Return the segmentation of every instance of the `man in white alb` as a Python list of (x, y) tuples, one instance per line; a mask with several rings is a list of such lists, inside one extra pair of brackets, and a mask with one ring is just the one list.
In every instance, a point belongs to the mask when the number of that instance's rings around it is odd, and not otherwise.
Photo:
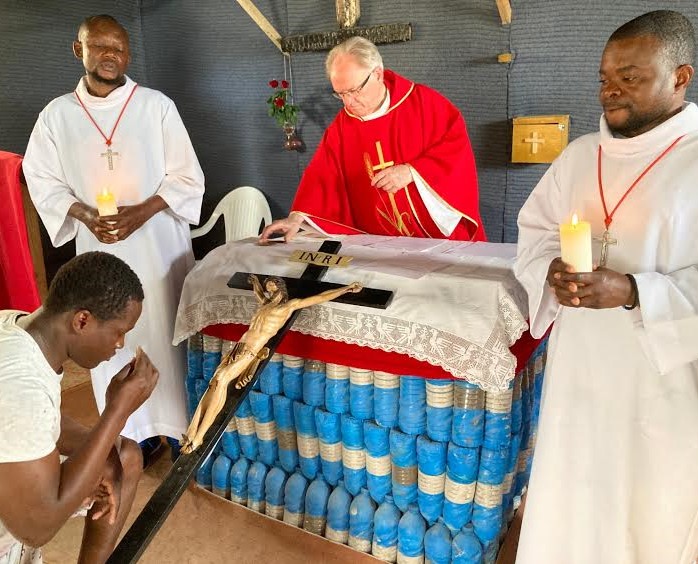
[[(538, 338), (555, 321), (550, 341), (537, 442), (517, 559), (518, 563), (547, 564), (665, 564), (692, 563), (698, 555), (698, 246), (696, 242), (698, 219), (698, 107), (683, 100), (693, 74), (695, 43), (693, 25), (681, 13), (655, 10), (618, 27), (606, 44), (600, 64), (600, 101), (604, 111), (599, 132), (576, 139), (552, 165), (520, 211), (517, 276), (528, 291), (532, 334)], [(596, 257), (605, 249), (606, 263), (590, 273), (579, 273), (560, 260), (559, 225), (575, 212), (590, 223), (596, 242)]]
[[(198, 223), (205, 180), (186, 130), (173, 102), (160, 92), (138, 85), (125, 75), (130, 59), (127, 31), (111, 16), (93, 16), (83, 20), (73, 47), (75, 56), (82, 60), (86, 72), (74, 91), (52, 101), (40, 114), (29, 141), (23, 166), (31, 196), (55, 247), (76, 237), (77, 254), (98, 249), (114, 254), (129, 264), (141, 279), (146, 296), (142, 316), (116, 357), (91, 371), (98, 408), (104, 410), (106, 389), (112, 375), (131, 360), (138, 345), (143, 347), (163, 374), (151, 398), (130, 418), (122, 434), (139, 442), (158, 435), (179, 438), (186, 429), (185, 389), (185, 350), (171, 346), (174, 319), (183, 281), (194, 262), (189, 225)], [(119, 212), (100, 217), (97, 212), (98, 196), (105, 192), (113, 195)]]

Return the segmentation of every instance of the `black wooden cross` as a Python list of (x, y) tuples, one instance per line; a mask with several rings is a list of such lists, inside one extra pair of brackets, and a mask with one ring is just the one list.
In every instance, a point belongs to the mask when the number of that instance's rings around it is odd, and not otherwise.
[[(236, 389), (234, 380), (229, 386), (226, 401), (223, 408), (206, 434), (200, 447), (192, 453), (179, 456), (159, 486), (107, 561), (108, 564), (128, 564), (137, 562), (178, 501), (196, 472), (212, 452), (237, 410), (240, 403), (245, 399), (281, 341), (294, 322), (301, 310), (296, 310), (275, 336), (268, 341), (269, 355), (260, 362), (252, 380), (241, 389)], [(323, 282), (321, 287), (317, 286), (319, 280), (323, 277), (327, 270), (326, 266), (308, 265), (299, 279), (283, 278), (287, 281), (290, 298), (305, 297), (339, 286)], [(361, 292), (344, 296), (337, 301), (370, 307), (386, 308), (392, 296), (392, 292), (365, 288)], [(247, 273), (236, 273), (227, 284), (232, 287), (252, 288), (247, 281)], [(341, 247), (341, 243), (337, 241), (324, 241), (318, 251), (326, 253), (337, 253)], [(305, 288), (309, 284), (313, 288)], [(351, 297), (350, 301), (343, 299)]]

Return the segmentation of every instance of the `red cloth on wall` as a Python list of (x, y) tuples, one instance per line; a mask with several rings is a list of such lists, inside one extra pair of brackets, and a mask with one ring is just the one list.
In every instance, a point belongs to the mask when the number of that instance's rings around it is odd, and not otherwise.
[(36, 282), (25, 219), (20, 180), (22, 157), (16, 154), (0, 151), (0, 218), (0, 309), (16, 309), (26, 311), (33, 311), (41, 305), (40, 295)]
[[(444, 369), (399, 353), (388, 352), (320, 338), (292, 331), (288, 331), (276, 349), (276, 353), (293, 355), (328, 363), (332, 363), (378, 371), (383, 371), (395, 374), (419, 376), (432, 379), (452, 379), (451, 375)], [(516, 373), (522, 369), (542, 339), (534, 339), (527, 330), (511, 348), (511, 352), (517, 357)], [(202, 329), (203, 334), (237, 342), (248, 327), (241, 324), (217, 324)]]

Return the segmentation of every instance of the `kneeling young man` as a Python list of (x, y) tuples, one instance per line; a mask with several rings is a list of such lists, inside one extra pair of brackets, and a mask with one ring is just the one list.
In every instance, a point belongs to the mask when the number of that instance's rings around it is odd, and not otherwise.
[(108, 253), (90, 252), (76, 257), (61, 267), (52, 282), (44, 306), (30, 314), (17, 311), (0, 311), (0, 564), (41, 563), (40, 547), (49, 541), (70, 517), (82, 508), (88, 507), (79, 562), (99, 563), (105, 561), (113, 549), (131, 506), (142, 470), (142, 457), (137, 443), (118, 436), (129, 416), (149, 397), (157, 382), (158, 372), (142, 351), (112, 379), (107, 392), (106, 407), (95, 427), (90, 430), (60, 414), (62, 365), (68, 359), (89, 370), (113, 356), (123, 345), (125, 334), (134, 327), (140, 315), (144, 296), (139, 278), (123, 261)]

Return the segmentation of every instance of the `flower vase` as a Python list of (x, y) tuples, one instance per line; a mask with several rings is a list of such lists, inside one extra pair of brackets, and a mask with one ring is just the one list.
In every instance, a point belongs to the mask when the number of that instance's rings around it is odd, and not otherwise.
[(283, 130), (286, 136), (283, 146), (284, 149), (288, 151), (300, 151), (302, 147), (302, 142), (296, 135), (296, 125), (289, 122), (285, 122), (283, 126)]

